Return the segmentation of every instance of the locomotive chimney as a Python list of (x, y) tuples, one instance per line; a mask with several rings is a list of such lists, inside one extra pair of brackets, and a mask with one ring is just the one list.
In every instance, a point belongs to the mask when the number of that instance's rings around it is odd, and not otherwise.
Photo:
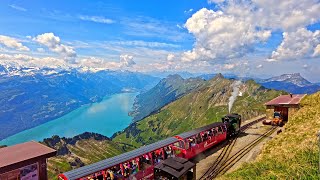
[(290, 95), (291, 99), (293, 96), (291, 92)]

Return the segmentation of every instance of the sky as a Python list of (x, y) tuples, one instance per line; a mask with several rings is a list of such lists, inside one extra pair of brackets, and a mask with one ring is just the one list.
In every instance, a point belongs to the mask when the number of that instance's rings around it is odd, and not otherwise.
[(263, 78), (286, 73), (300, 73), (309, 80), (313, 82), (320, 82), (320, 0), (288, 0), (284, 1), (272, 0), (199, 0), (142, 0), (92, 0), (88, 1), (80, 0), (66, 0), (45, 1), (31, 0), (27, 1), (19, 0), (1, 0), (0, 5), (0, 64), (8, 66), (24, 67), (79, 68), (90, 71), (96, 71), (105, 69), (138, 71), (147, 73), (167, 71), (174, 72), (209, 73), (226, 73)]

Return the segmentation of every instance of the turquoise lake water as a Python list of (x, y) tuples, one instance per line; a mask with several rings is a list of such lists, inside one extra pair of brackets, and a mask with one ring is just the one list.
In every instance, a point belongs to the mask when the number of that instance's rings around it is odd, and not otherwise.
[(104, 98), (101, 102), (85, 105), (59, 118), (38, 126), (34, 128), (23, 131), (0, 141), (0, 145), (12, 145), (32, 140), (41, 141), (45, 138), (51, 137), (54, 135), (58, 135), (61, 137), (72, 137), (79, 134), (86, 132), (93, 132), (101, 134), (110, 137), (116, 132), (122, 130), (128, 126), (132, 122), (132, 117), (128, 116), (128, 113), (131, 109), (134, 102), (135, 97), (138, 93), (120, 93), (122, 94), (117, 94)]

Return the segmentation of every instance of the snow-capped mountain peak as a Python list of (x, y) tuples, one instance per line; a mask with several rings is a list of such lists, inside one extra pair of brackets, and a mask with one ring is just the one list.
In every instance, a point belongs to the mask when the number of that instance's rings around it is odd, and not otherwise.
[(302, 77), (300, 73), (293, 73), (291, 74), (285, 74), (278, 76), (277, 76), (264, 80), (264, 82), (270, 82), (274, 81), (283, 82), (288, 82), (296, 85), (302, 87), (310, 85), (312, 85), (312, 83), (307, 80), (306, 79)]

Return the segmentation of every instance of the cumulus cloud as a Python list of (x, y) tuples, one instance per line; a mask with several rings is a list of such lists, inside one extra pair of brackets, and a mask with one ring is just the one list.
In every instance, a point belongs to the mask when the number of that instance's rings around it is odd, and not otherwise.
[(175, 55), (173, 54), (168, 54), (167, 57), (167, 61), (172, 61), (175, 57)]
[(2, 44), (7, 47), (15, 49), (21, 51), (29, 51), (30, 49), (22, 44), (23, 43), (18, 42), (20, 41), (14, 38), (2, 35), (0, 35), (0, 44)]
[(186, 22), (185, 26), (188, 30), (191, 33), (195, 36), (196, 40), (194, 47), (191, 51), (188, 51), (183, 54), (182, 59), (184, 61), (188, 61), (201, 60), (205, 61), (220, 60), (236, 58), (241, 57), (247, 53), (252, 51), (256, 43), (266, 41), (271, 35), (271, 31), (267, 30), (257, 30), (257, 28), (251, 25), (250, 21), (247, 21), (243, 19), (239, 19), (236, 17), (228, 15), (221, 11), (215, 11), (204, 8), (197, 12), (190, 18)]
[[(320, 16), (320, 3), (316, 0), (304, 0), (302, 4), (300, 0), (279, 1), (275, 0), (208, 0), (208, 2), (217, 4), (219, 10), (211, 10), (204, 8), (196, 12), (185, 22), (185, 27), (196, 39), (192, 50), (187, 51), (182, 54), (182, 60), (186, 62), (190, 62), (195, 60), (199, 60), (211, 62), (219, 60), (223, 61), (243, 57), (253, 52), (257, 43), (266, 42), (270, 37), (272, 31), (284, 31), (284, 39), (281, 45), (272, 54), (268, 61), (275, 61), (279, 59), (286, 59), (291, 58), (296, 54), (298, 58), (308, 54), (309, 57), (314, 57), (319, 55), (319, 48), (315, 47), (320, 43), (316, 43), (316, 34), (304, 36), (299, 31), (297, 35), (303, 36), (300, 38), (296, 38), (292, 35), (288, 38), (288, 34), (294, 33), (301, 29), (305, 29), (306, 26), (319, 22)], [(302, 41), (312, 43), (305, 46), (307, 47), (302, 47)], [(291, 49), (300, 47), (302, 49)]]
[(272, 52), (271, 59), (278, 60), (292, 60), (309, 57), (319, 55), (317, 52), (317, 48), (320, 42), (320, 30), (318, 30), (314, 32), (308, 30), (304, 28), (299, 28), (297, 31), (293, 32), (284, 32), (283, 35), (283, 40), (279, 46), (276, 50)]
[(110, 24), (114, 23), (115, 22), (111, 19), (106, 18), (101, 16), (79, 16), (79, 20), (80, 19), (84, 21), (89, 21), (97, 23)]
[(130, 67), (136, 64), (134, 60), (133, 61), (133, 56), (125, 54), (124, 55), (120, 55), (120, 67)]
[(35, 41), (47, 47), (48, 47), (48, 49), (61, 55), (67, 57), (75, 57), (76, 55), (76, 53), (72, 47), (67, 45), (61, 44), (61, 41), (59, 37), (54, 35), (53, 33), (46, 33), (39, 35), (33, 39), (35, 40)]
[(320, 15), (320, 5), (319, 1), (315, 0), (304, 0), (302, 3), (301, 0), (288, 0), (284, 1), (274, 0), (258, 0), (240, 1), (228, 0), (220, 5), (224, 12), (230, 15), (244, 19), (250, 20), (253, 25), (264, 28), (271, 28), (276, 30), (278, 29), (286, 31), (294, 31), (298, 28), (307, 26), (316, 22), (319, 21)]

